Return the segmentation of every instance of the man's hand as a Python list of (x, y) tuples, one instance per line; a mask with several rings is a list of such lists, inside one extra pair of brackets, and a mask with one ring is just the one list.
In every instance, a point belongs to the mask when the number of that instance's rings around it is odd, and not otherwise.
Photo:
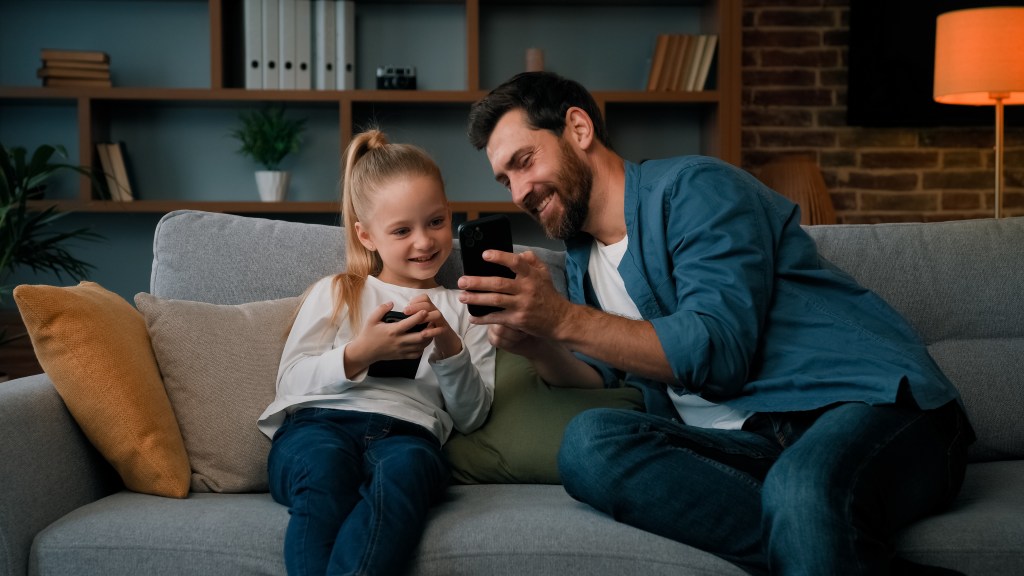
[[(499, 307), (504, 309), (481, 317), (471, 317), (471, 323), (498, 325), (513, 329), (525, 335), (543, 339), (556, 339), (571, 305), (555, 288), (546, 266), (530, 251), (517, 254), (488, 249), (483, 254), (484, 259), (510, 268), (515, 274), (515, 278), (462, 276), (458, 281), (459, 288), (466, 290), (459, 296), (462, 303)], [(510, 334), (495, 334), (492, 330), (492, 343), (496, 336), (503, 340), (523, 338)], [(517, 342), (508, 342), (513, 346)]]

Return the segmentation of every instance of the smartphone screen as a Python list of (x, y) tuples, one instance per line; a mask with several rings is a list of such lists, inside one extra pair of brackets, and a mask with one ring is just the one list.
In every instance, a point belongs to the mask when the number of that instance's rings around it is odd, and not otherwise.
[[(504, 215), (492, 215), (460, 224), (458, 230), (464, 274), (470, 276), (495, 276), (509, 278), (514, 278), (514, 272), (507, 267), (482, 260), (482, 252), (491, 249), (509, 252), (513, 252), (510, 220)], [(469, 305), (469, 313), (475, 316), (482, 316), (502, 309), (489, 306)]]

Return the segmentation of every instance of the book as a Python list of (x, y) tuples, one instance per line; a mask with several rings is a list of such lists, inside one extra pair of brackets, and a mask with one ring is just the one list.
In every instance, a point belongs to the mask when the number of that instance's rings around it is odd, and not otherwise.
[(696, 82), (696, 78), (699, 67), (699, 61), (707, 41), (707, 35), (697, 35), (692, 38), (692, 45), (686, 56), (685, 73), (685, 78), (681, 79), (679, 89), (687, 91), (693, 91)]
[(244, 0), (243, 10), (244, 14), (245, 62), (245, 89), (263, 89), (263, 64), (262, 41), (263, 34), (262, 25), (262, 0)]
[(262, 13), (263, 85), (263, 89), (278, 89), (280, 85), (279, 59), (280, 53), (279, 29), (280, 9), (278, 0), (262, 0)]
[(123, 201), (129, 201), (133, 200), (133, 195), (124, 157), (124, 145), (120, 142), (108, 143), (108, 150), (117, 185), (118, 200)]
[(294, 89), (296, 85), (296, 8), (296, 0), (280, 0), (279, 5), (278, 35), (279, 45), (279, 89)]
[(306, 90), (312, 89), (312, 33), (311, 0), (295, 0), (295, 41), (296, 45), (295, 52), (296, 72), (295, 89)]
[(653, 91), (657, 89), (661, 75), (662, 75), (669, 41), (669, 35), (665, 34), (658, 34), (655, 42), (655, 46), (653, 51), (650, 69), (648, 76), (647, 91)]
[(313, 76), (314, 88), (318, 90), (333, 90), (337, 88), (336, 69), (336, 29), (335, 0), (313, 0), (314, 12), (314, 31), (315, 41), (313, 61), (315, 70)]
[(44, 61), (53, 60), (69, 60), (85, 62), (90, 62), (109, 63), (109, 57), (106, 53), (99, 51), (69, 50), (51, 49), (41, 49), (41, 57)]
[(713, 34), (709, 36), (701, 58), (698, 74), (695, 84), (695, 90), (701, 91), (706, 89), (707, 80), (715, 53), (717, 46), (718, 36)]
[(67, 69), (92, 70), (109, 71), (110, 67), (109, 63), (77, 61), (73, 60), (50, 59), (45, 59), (41, 61), (44, 67)]
[(335, 7), (336, 17), (336, 48), (337, 52), (336, 61), (336, 68), (337, 90), (355, 89), (355, 0), (338, 0)]
[(685, 53), (688, 48), (690, 38), (686, 35), (674, 34), (670, 36), (668, 58), (666, 62), (666, 71), (661, 84), (661, 89), (671, 91), (676, 89), (680, 82), (680, 78), (683, 70)]
[(43, 78), (43, 87), (97, 87), (101, 88), (105, 87), (109, 88), (113, 85), (109, 79), (70, 78)]
[(110, 79), (110, 70), (94, 70), (71, 68), (59, 68), (47, 66), (37, 70), (37, 77), (42, 78), (77, 78)]
[(101, 169), (106, 183), (109, 197), (110, 200), (119, 200), (119, 197), (116, 178), (114, 174), (109, 151), (107, 143), (96, 143), (97, 155), (99, 157)]

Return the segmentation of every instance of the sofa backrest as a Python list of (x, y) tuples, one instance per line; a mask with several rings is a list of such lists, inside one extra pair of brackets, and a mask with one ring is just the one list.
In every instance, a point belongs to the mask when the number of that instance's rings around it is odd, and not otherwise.
[[(151, 275), (151, 293), (162, 298), (200, 301), (218, 304), (235, 304), (299, 295), (316, 280), (345, 269), (344, 230), (336, 226), (302, 223), (181, 209), (165, 215), (157, 224), (154, 242), (154, 258)], [(515, 244), (514, 251), (533, 250), (548, 266), (558, 289), (565, 294), (564, 253)], [(438, 279), (444, 286), (453, 287), (462, 273), (459, 243), (455, 239), (453, 252), (439, 273)]]
[(1024, 217), (947, 222), (816, 226), (807, 228), (822, 255), (881, 296), (905, 316), (923, 338), (936, 361), (960, 391), (979, 438), (969, 453), (973, 461), (1024, 458), (1024, 304)]
[[(960, 390), (980, 440), (971, 449), (972, 460), (1024, 458), (1024, 308), (1021, 304), (1024, 288), (1024, 218), (932, 223), (815, 226), (807, 228), (822, 255), (883, 297), (908, 319), (927, 343), (935, 359)], [(151, 292), (159, 297), (231, 304), (293, 296), (302, 293), (313, 281), (344, 268), (343, 235), (339, 227), (194, 211), (175, 211), (162, 218), (155, 232)], [(531, 247), (550, 266), (557, 287), (565, 293), (564, 253)], [(462, 272), (457, 245), (438, 278), (451, 287)]]

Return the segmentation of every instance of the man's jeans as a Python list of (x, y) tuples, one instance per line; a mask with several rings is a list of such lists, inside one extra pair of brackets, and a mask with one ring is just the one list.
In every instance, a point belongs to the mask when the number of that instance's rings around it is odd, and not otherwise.
[(954, 402), (934, 410), (848, 403), (813, 412), (757, 414), (738, 431), (702, 429), (645, 413), (607, 409), (590, 410), (577, 416), (566, 429), (558, 460), (564, 487), (571, 496), (628, 524), (716, 554), (754, 573), (822, 575), (829, 574), (887, 574), (894, 554), (888, 539), (900, 528), (947, 505), (960, 490), (966, 465), (966, 448), (973, 436), (959, 405)]
[(298, 410), (289, 417), (275, 435), (268, 461), (270, 491), (276, 501), (289, 507), (290, 518), (285, 539), (285, 562), (289, 575), (388, 575), (401, 573), (420, 538), (428, 510), (447, 485), (449, 471), (441, 453), (439, 440), (423, 427), (379, 414), (315, 408)]

